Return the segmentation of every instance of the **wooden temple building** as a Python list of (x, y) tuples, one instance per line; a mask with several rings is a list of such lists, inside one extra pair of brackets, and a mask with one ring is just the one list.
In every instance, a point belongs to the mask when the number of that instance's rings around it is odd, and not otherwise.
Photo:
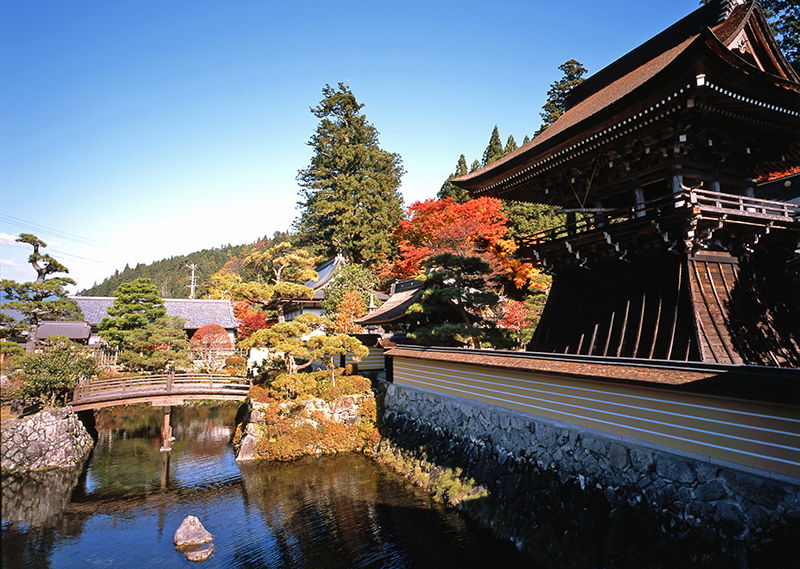
[(800, 283), (786, 267), (797, 267), (800, 233), (800, 206), (790, 201), (759, 198), (755, 190), (760, 177), (800, 166), (800, 80), (781, 52), (757, 3), (713, 0), (580, 84), (569, 93), (566, 113), (534, 140), (489, 166), (452, 181), (473, 195), (554, 205), (565, 214), (566, 225), (521, 239), (519, 253), (553, 275), (551, 292), (529, 350), (537, 352), (794, 367), (800, 367)]

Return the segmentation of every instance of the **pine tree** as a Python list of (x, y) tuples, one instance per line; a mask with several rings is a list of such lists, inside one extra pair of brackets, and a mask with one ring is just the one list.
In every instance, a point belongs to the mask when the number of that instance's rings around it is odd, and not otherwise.
[[(15, 241), (30, 245), (34, 248), (28, 260), (37, 274), (37, 281), (21, 283), (6, 279), (0, 280), (0, 287), (7, 301), (3, 307), (21, 312), (25, 316), (24, 323), (30, 327), (25, 351), (32, 352), (35, 347), (38, 326), (42, 321), (83, 319), (82, 312), (73, 299), (68, 299), (66, 286), (76, 284), (73, 279), (66, 277), (53, 277), (57, 273), (68, 273), (68, 269), (49, 255), (41, 252), (48, 245), (34, 235), (23, 233)], [(6, 326), (12, 326), (11, 322), (4, 319)]]
[(363, 105), (358, 103), (348, 86), (340, 83), (336, 90), (327, 84), (323, 90), (323, 101), (311, 111), (320, 121), (315, 133), (307, 144), (315, 150), (310, 165), (298, 173), (297, 179), (301, 187), (298, 205), (301, 210), (300, 218), (295, 222), (302, 245), (313, 244), (321, 245), (321, 251), (327, 258), (343, 251), (352, 262), (376, 266), (395, 256), (396, 250), (390, 235), (403, 216), (402, 199), (399, 188), (404, 171), (400, 155), (380, 149), (377, 131), (361, 112)]
[(526, 134), (523, 140), (523, 146), (529, 143), (531, 139), (529, 139), (531, 138), (527, 135)]
[(543, 124), (533, 136), (537, 136), (556, 121), (566, 111), (566, 99), (569, 91), (584, 80), (583, 75), (588, 71), (578, 61), (571, 59), (558, 67), (564, 74), (562, 78), (552, 84), (547, 94), (547, 100), (540, 115), (543, 120)]
[(492, 163), (502, 157), (504, 153), (502, 144), (500, 139), (498, 127), (495, 125), (488, 144), (483, 154), (481, 163), (481, 167), (484, 167)]
[(458, 203), (465, 203), (469, 198), (469, 194), (467, 190), (458, 187), (451, 183), (450, 180), (467, 174), (469, 172), (464, 154), (461, 154), (457, 163), (455, 172), (449, 176), (442, 186), (437, 195), (438, 200), (439, 199), (451, 198)]
[(445, 252), (429, 258), (426, 262), (428, 271), (417, 279), (424, 283), (425, 289), (419, 302), (409, 308), (412, 331), (408, 335), (419, 343), (425, 345), (465, 345), (471, 348), (478, 347), (487, 342), (497, 347), (503, 347), (503, 337), (491, 320), (485, 320), (484, 316), (492, 312), (499, 299), (487, 286), (492, 270), (490, 264), (485, 260), (475, 256), (466, 256)]

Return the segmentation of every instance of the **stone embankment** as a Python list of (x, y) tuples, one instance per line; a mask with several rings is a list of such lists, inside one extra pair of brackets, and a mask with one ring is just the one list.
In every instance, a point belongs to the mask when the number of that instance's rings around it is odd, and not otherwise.
[(411, 458), (424, 467), (434, 463), (440, 469), (457, 469), (489, 492), (478, 499), (464, 499), (457, 507), (534, 557), (542, 566), (665, 567), (680, 566), (781, 567), (780, 560), (790, 559), (800, 528), (800, 487), (792, 480), (775, 480), (691, 456), (677, 456), (667, 449), (642, 446), (635, 441), (606, 438), (602, 433), (436, 393), (390, 384), (387, 389), (382, 432), (392, 451), (406, 462)]
[(82, 464), (89, 454), (95, 443), (80, 420), (70, 407), (66, 408), (44, 411), (31, 416), (4, 422), (2, 426), (2, 440), (0, 451), (2, 470), (4, 474), (60, 469), (72, 469)]

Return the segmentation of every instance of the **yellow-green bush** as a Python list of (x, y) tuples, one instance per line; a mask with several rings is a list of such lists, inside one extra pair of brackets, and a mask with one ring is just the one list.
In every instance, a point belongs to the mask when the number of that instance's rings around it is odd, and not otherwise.
[(268, 404), (260, 409), (264, 413), (263, 424), (259, 426), (260, 435), (255, 452), (258, 458), (270, 460), (291, 460), (309, 454), (328, 454), (342, 452), (364, 451), (369, 452), (381, 440), (376, 425), (376, 406), (374, 398), (370, 397), (364, 400), (359, 407), (360, 423), (349, 426), (326, 419), (321, 413), (313, 413), (308, 417), (302, 401), (314, 398), (320, 398), (328, 402), (333, 402), (344, 396), (371, 394), (371, 384), (369, 379), (359, 376), (344, 376), (338, 369), (334, 385), (331, 381), (330, 371), (307, 373), (281, 374), (266, 385), (256, 385), (251, 388), (249, 395), (252, 400)]

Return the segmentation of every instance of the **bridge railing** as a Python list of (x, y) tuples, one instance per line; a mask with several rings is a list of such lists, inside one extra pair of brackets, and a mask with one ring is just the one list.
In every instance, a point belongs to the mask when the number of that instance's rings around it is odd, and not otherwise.
[(79, 382), (73, 394), (73, 402), (98, 397), (116, 395), (120, 397), (145, 393), (163, 393), (167, 394), (184, 392), (188, 390), (211, 390), (230, 389), (240, 391), (249, 389), (249, 383), (247, 379), (234, 377), (226, 375), (201, 374), (179, 375), (146, 375), (119, 377), (97, 380), (86, 380)]

